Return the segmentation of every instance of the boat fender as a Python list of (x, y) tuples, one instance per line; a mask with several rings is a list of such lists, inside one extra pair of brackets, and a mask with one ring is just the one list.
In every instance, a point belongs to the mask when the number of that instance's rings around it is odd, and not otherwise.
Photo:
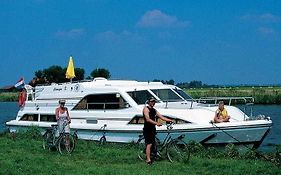
[(26, 104), (25, 103), (27, 95), (25, 90), (22, 90), (19, 95), (18, 103), (20, 107), (22, 107)]

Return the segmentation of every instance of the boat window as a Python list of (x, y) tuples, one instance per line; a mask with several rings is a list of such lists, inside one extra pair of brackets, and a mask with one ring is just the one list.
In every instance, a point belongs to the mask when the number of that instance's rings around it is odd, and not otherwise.
[(97, 124), (99, 122), (95, 119), (90, 119), (85, 121), (89, 124)]
[(142, 115), (137, 115), (134, 117), (133, 118), (129, 123), (130, 124), (144, 124), (144, 119)]
[(170, 89), (151, 89), (151, 91), (163, 101), (166, 102), (171, 102), (182, 101), (182, 100), (175, 92)]
[[(128, 123), (131, 124), (144, 124), (144, 117), (141, 115), (136, 115), (136, 116), (132, 118), (132, 120)], [(174, 122), (172, 123), (178, 124), (191, 123), (191, 122), (176, 118), (173, 118), (166, 116), (165, 117), (170, 119)], [(165, 124), (166, 121), (163, 120), (159, 118), (157, 118), (157, 122), (159, 122), (163, 124)]]
[(186, 100), (192, 100), (192, 97), (190, 96), (182, 90), (178, 88), (173, 89), (181, 96)]
[(98, 109), (121, 109), (130, 107), (130, 106), (119, 93), (114, 93), (112, 94), (92, 94), (84, 97), (74, 108), (74, 110), (79, 110)]
[[(176, 118), (172, 118), (165, 116), (165, 117), (170, 119), (174, 122), (172, 123), (179, 124), (191, 123), (191, 122)], [(159, 122), (163, 124), (164, 124), (167, 122), (159, 118), (158, 121)]]
[(49, 122), (56, 122), (56, 119), (55, 115), (40, 114), (40, 121)]
[(21, 118), (20, 120), (23, 121), (38, 121), (38, 114), (24, 114)]
[(142, 91), (133, 91), (127, 92), (133, 99), (137, 104), (145, 104), (147, 100), (148, 99), (153, 96), (149, 91), (145, 90), (140, 90)]

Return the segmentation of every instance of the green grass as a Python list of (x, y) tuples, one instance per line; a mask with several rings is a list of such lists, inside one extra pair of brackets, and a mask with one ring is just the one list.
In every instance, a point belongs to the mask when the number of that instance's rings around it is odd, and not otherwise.
[[(129, 175), (136, 174), (176, 174), (174, 175), (183, 174), (193, 175), (198, 174), (226, 174), (230, 175), (235, 174), (245, 174), (249, 175), (254, 174), (281, 174), (281, 168), (270, 162), (259, 159), (246, 159), (226, 158), (223, 156), (208, 156), (208, 153), (203, 151), (198, 154), (194, 149), (191, 159), (189, 163), (171, 163), (166, 160), (156, 162), (149, 166), (137, 158), (137, 148), (132, 144), (110, 144), (108, 143), (102, 146), (92, 141), (85, 141), (79, 140), (76, 148), (71, 155), (61, 155), (55, 151), (43, 150), (40, 136), (32, 133), (20, 133), (13, 137), (9, 134), (0, 134), (0, 174), (44, 174), (48, 175), (55, 174), (121, 174)], [(216, 152), (211, 149), (212, 155)], [(203, 148), (200, 147), (197, 151)]]
[(1, 93), (0, 94), (0, 101), (2, 102), (6, 102), (17, 101), (18, 99), (18, 93), (16, 92), (3, 92)]

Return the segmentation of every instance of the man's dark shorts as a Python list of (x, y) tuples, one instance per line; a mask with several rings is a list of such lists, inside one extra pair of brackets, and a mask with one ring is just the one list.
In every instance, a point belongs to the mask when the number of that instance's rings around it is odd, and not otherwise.
[(145, 139), (145, 143), (148, 144), (154, 144), (155, 142), (155, 138), (156, 132), (152, 131), (143, 131), (143, 134)]

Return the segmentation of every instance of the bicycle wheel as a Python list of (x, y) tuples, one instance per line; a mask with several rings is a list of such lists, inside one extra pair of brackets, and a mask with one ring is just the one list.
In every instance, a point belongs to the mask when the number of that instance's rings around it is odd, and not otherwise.
[(72, 153), (74, 150), (76, 146), (78, 137), (76, 133), (72, 134), (70, 136), (70, 142), (71, 148), (70, 146), (71, 149), (69, 153)]
[(42, 145), (43, 149), (49, 149), (50, 150), (53, 144), (53, 136), (51, 131), (49, 130), (47, 130), (43, 136), (43, 140)]
[(106, 137), (104, 136), (102, 136), (99, 141), (101, 145), (104, 145), (106, 142)]
[(139, 159), (142, 160), (146, 160), (146, 147), (144, 138), (140, 138), (137, 142), (138, 156)]
[[(61, 155), (62, 154), (68, 154), (72, 153), (75, 147), (75, 141), (72, 135), (64, 134), (59, 138), (59, 139), (57, 143), (58, 143), (58, 149)], [(67, 139), (67, 136), (69, 136), (69, 139)], [(68, 140), (70, 141), (67, 141)]]
[(172, 162), (176, 162), (174, 161), (181, 162), (188, 162), (190, 158), (190, 152), (187, 146), (184, 142), (180, 141), (171, 141), (167, 146), (167, 156), (169, 161)]

